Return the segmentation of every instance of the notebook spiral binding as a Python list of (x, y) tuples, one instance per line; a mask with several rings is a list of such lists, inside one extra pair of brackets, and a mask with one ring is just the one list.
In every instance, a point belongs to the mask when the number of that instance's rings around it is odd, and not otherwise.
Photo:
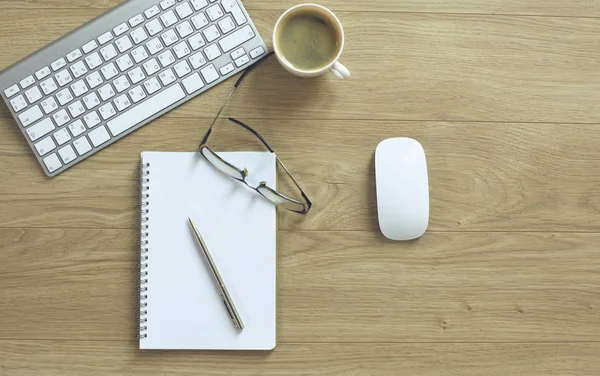
[(150, 197), (149, 193), (150, 173), (150, 163), (142, 163), (140, 169), (140, 214), (140, 280), (139, 289), (140, 295), (139, 336), (140, 339), (147, 338), (147, 309), (148, 289), (147, 285), (148, 281), (148, 241), (149, 219), (150, 206), (149, 201)]

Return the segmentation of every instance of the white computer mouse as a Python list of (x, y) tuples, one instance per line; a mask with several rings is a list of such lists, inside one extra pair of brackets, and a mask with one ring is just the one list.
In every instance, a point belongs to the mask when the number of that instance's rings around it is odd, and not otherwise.
[(428, 173), (425, 153), (421, 144), (412, 138), (392, 138), (383, 141), (377, 146), (375, 158), (377, 201), (379, 225), (383, 235), (392, 240), (410, 240), (418, 238), (424, 234), (428, 226), (429, 220), (429, 192)]

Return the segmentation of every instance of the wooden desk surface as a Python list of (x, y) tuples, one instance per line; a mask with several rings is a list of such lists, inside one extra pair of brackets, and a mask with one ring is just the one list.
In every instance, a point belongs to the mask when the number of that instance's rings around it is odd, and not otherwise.
[[(53, 180), (45, 178), (4, 105), (0, 112), (0, 375), (355, 375), (599, 375), (600, 367), (600, 5), (597, 1), (489, 0), (438, 1), (434, 0), (321, 0), (339, 15), (347, 32), (347, 47), (342, 59), (354, 76), (344, 83), (329, 75), (311, 81), (290, 76), (271, 59), (249, 76), (225, 112), (252, 123), (268, 139), (315, 200), (315, 210), (306, 217), (279, 212), (278, 307), (278, 348), (271, 353), (242, 352), (140, 352), (136, 340), (137, 201), (136, 170), (142, 150), (192, 151), (233, 83), (223, 84), (138, 131)], [(431, 220), (429, 232), (419, 241), (398, 244), (384, 240), (377, 228), (373, 156), (378, 141), (399, 135), (420, 139), (428, 155), (431, 189)], [(3, 0), (0, 15), (0, 68), (4, 68), (120, 2), (116, 0)], [(246, 0), (245, 4), (268, 44), (275, 19), (296, 0)], [(217, 138), (227, 150), (252, 146), (223, 121)]]

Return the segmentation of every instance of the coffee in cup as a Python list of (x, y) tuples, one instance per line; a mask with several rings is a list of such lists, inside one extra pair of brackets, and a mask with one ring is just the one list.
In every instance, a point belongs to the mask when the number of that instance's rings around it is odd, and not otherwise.
[(276, 25), (273, 38), (275, 52), (279, 61), (288, 71), (303, 77), (313, 77), (330, 70), (338, 77), (344, 79), (350, 76), (349, 71), (338, 61), (344, 46), (344, 33), (339, 19), (328, 9), (315, 4), (303, 4), (291, 8), (282, 15)]

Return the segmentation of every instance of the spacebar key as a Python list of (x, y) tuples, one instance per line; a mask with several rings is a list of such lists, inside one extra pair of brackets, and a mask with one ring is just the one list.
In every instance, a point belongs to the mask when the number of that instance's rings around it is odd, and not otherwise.
[(114, 137), (137, 125), (159, 112), (172, 105), (186, 96), (180, 84), (176, 84), (159, 93), (132, 109), (122, 114), (108, 122), (107, 126)]

